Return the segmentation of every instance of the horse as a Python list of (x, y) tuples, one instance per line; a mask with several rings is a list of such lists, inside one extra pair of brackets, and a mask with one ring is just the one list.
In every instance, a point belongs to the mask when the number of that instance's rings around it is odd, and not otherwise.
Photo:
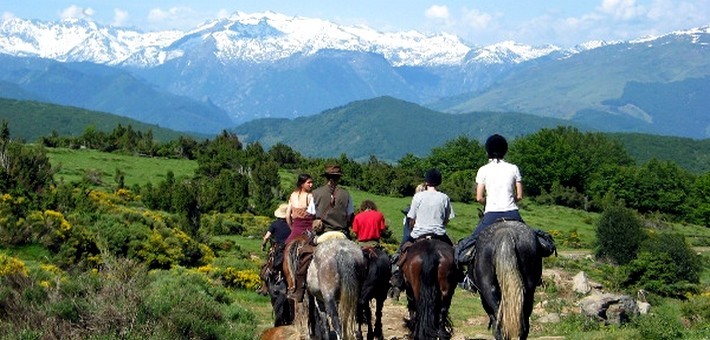
[(454, 250), (452, 246), (440, 240), (427, 238), (416, 242), (407, 249), (407, 257), (401, 268), (403, 274), (408, 303), (407, 304), (410, 316), (407, 325), (410, 330), (413, 339), (451, 339), (452, 325), (449, 315), (449, 308), (460, 275), (454, 261)]
[(364, 274), (366, 263), (361, 249), (355, 242), (345, 239), (333, 239), (318, 243), (308, 270), (307, 281), (310, 309), (309, 325), (312, 337), (330, 339), (333, 331), (337, 339), (355, 339), (355, 319), (360, 291), (360, 283)]
[(268, 257), (261, 269), (260, 276), (262, 280), (262, 284), (258, 293), (261, 295), (269, 295), (270, 297), (274, 315), (274, 326), (276, 327), (291, 324), (293, 321), (293, 307), (287, 297), (287, 287), (283, 277), (282, 263), (276, 263), (283, 258), (283, 253), (278, 253), (282, 250), (283, 246), (272, 242)]
[[(299, 262), (299, 255), (304, 247), (309, 247), (310, 235), (304, 234), (296, 237), (285, 245), (284, 252), (283, 267), (282, 265), (284, 280), (287, 286), (288, 287), (295, 287), (297, 266)], [(300, 303), (294, 299), (288, 299), (293, 322), (300, 333), (307, 333), (308, 325), (308, 312), (309, 308), (307, 299), (304, 298), (304, 301)]]
[(491, 225), (479, 234), (472, 266), (473, 270), (473, 282), (480, 294), (483, 307), (489, 317), (489, 330), (492, 325), (495, 339), (526, 339), (529, 332), (529, 318), (532, 312), (536, 287), (540, 281), (542, 273), (542, 256), (535, 232), (525, 224), (519, 221), (500, 221)]
[[(382, 328), (382, 312), (390, 284), (389, 283), (391, 275), (391, 264), (389, 256), (382, 248), (369, 246), (361, 248), (367, 265), (366, 274), (363, 281), (361, 292), (359, 297), (357, 318), (358, 328), (358, 338), (362, 338), (362, 325), (367, 323), (367, 340), (384, 339)], [(375, 311), (374, 330), (372, 322), (372, 311), (370, 307), (370, 301), (375, 299)]]

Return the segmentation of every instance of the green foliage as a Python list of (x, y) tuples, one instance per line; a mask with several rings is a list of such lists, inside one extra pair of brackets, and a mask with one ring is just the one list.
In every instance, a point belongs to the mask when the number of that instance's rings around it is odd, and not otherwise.
[(634, 259), (643, 239), (644, 235), (641, 228), (642, 226), (640, 221), (634, 212), (622, 206), (614, 205), (606, 208), (602, 214), (597, 224), (596, 229), (597, 248), (595, 250), (595, 254), (597, 258), (607, 258), (616, 263), (621, 265), (626, 264)]
[(688, 292), (698, 291), (699, 275), (702, 269), (702, 263), (700, 258), (685, 242), (682, 235), (671, 233), (653, 233), (642, 244), (637, 257), (626, 266), (628, 277), (624, 285), (638, 287), (663, 296), (682, 296)]
[(45, 146), (49, 143), (53, 142), (57, 143), (71, 138), (61, 136), (81, 136), (87, 126), (94, 126), (96, 130), (107, 132), (121, 124), (134, 127), (135, 131), (145, 131), (152, 130), (155, 140), (166, 141), (177, 139), (181, 136), (190, 136), (186, 133), (182, 133), (137, 121), (126, 117), (72, 107), (31, 101), (0, 98), (0, 119), (7, 119), (13, 132), (13, 137), (28, 142), (40, 140), (46, 141)]
[(558, 127), (554, 129), (543, 129), (535, 133), (515, 140), (510, 147), (510, 155), (509, 159), (520, 167), (524, 177), (526, 192), (534, 196), (544, 192), (551, 192), (553, 184), (558, 183), (563, 187), (572, 188), (580, 193), (584, 193), (588, 185), (587, 181), (596, 170), (608, 164), (621, 165), (629, 165), (633, 162), (621, 145), (617, 142), (612, 141), (597, 133), (583, 133), (573, 127)]
[(706, 294), (702, 295), (693, 295), (681, 304), (680, 309), (682, 317), (690, 323), (692, 327), (704, 327), (710, 332), (710, 294)]
[(230, 315), (225, 315), (226, 306), (214, 299), (219, 290), (203, 275), (182, 271), (172, 273), (160, 271), (152, 274), (152, 281), (146, 288), (143, 293), (145, 301), (142, 312), (142, 317), (153, 320), (160, 320), (159, 328), (176, 338), (216, 339), (237, 337), (230, 328), (227, 317), (234, 318), (240, 321), (251, 321), (251, 327), (255, 326), (252, 319), (242, 310), (235, 314), (232, 308)]
[(691, 221), (706, 227), (710, 227), (710, 171), (702, 175), (697, 177), (692, 186), (690, 198), (688, 199), (690, 212), (688, 214)]
[(655, 308), (656, 310), (646, 315), (638, 317), (633, 323), (643, 339), (650, 339), (669, 340), (684, 338), (684, 327), (677, 315), (677, 311), (667, 305), (662, 305)]

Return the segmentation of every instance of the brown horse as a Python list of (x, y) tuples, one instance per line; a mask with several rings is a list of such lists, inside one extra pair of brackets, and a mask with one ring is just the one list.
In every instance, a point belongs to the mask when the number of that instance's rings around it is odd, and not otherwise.
[[(283, 268), (283, 272), (284, 280), (288, 288), (290, 294), (294, 293), (293, 289), (296, 285), (296, 273), (299, 263), (299, 258), (304, 247), (310, 247), (310, 236), (305, 234), (296, 237), (285, 245), (284, 251)], [(308, 299), (304, 298), (304, 302), (298, 302), (293, 299), (289, 299), (291, 310), (292, 319), (294, 324), (300, 333), (304, 334), (308, 334)]]
[(451, 339), (452, 325), (449, 316), (449, 307), (460, 275), (454, 263), (454, 248), (445, 242), (434, 239), (424, 239), (416, 242), (407, 251), (407, 258), (402, 267), (408, 302), (408, 308), (410, 316), (407, 325), (411, 332), (412, 338), (416, 340), (433, 339)]
[[(382, 311), (387, 295), (390, 286), (389, 282), (391, 275), (391, 263), (388, 255), (381, 247), (375, 247), (369, 246), (362, 249), (367, 266), (365, 275), (358, 303), (358, 312), (357, 316), (358, 328), (358, 338), (362, 338), (362, 325), (366, 323), (368, 328), (367, 335), (367, 340), (378, 339), (384, 339), (382, 328)], [(372, 311), (370, 307), (370, 301), (375, 299), (375, 312), (374, 328), (373, 330)]]

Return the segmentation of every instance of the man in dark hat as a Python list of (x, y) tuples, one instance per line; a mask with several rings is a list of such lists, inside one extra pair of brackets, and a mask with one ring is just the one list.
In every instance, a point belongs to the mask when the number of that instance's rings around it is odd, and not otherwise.
[(350, 238), (349, 231), (354, 215), (354, 206), (352, 198), (348, 191), (338, 185), (342, 176), (341, 167), (338, 165), (327, 165), (323, 174), (326, 179), (327, 183), (312, 192), (316, 209), (316, 218), (322, 222), (323, 226), (321, 233), (327, 231), (340, 231)]

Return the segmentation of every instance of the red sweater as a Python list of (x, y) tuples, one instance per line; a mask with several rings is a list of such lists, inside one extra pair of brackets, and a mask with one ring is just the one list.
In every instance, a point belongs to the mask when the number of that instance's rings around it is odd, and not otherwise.
[(362, 241), (379, 240), (381, 231), (385, 230), (385, 222), (383, 214), (378, 211), (372, 210), (366, 210), (356, 215), (353, 222), (353, 231), (357, 236), (358, 241)]

